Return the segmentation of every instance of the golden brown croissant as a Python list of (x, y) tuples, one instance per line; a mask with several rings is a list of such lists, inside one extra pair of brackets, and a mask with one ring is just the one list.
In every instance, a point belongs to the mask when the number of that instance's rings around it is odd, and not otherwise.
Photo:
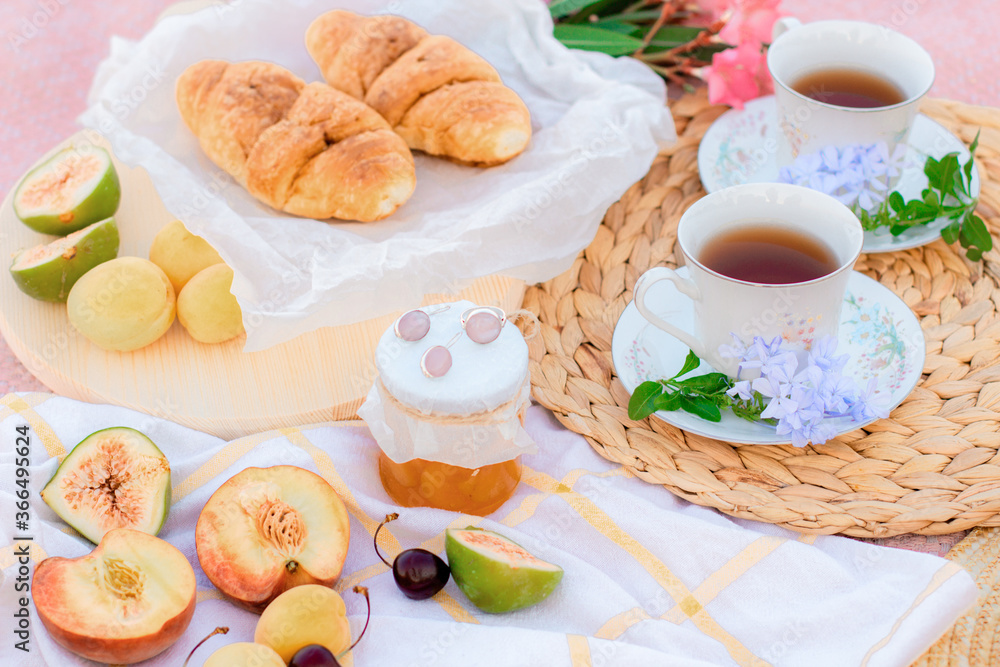
[(432, 36), (420, 27), (401, 17), (387, 15), (366, 17), (341, 9), (322, 14), (312, 22), (306, 33), (306, 46), (329, 84), (365, 102), (381, 114), (412, 149), (470, 164), (489, 166), (509, 160), (524, 150), (531, 137), (530, 115), (523, 102), (514, 91), (503, 85), (496, 70), (482, 58), (453, 39), (438, 35)]
[(180, 113), (210, 159), (244, 185), (253, 196), (276, 209), (311, 218), (335, 218), (364, 221), (378, 220), (391, 214), (411, 196), (415, 187), (415, 171), (412, 153), (381, 116), (365, 104), (323, 83), (306, 84), (283, 67), (263, 62), (230, 63), (208, 59), (191, 66), (177, 80), (176, 96)]

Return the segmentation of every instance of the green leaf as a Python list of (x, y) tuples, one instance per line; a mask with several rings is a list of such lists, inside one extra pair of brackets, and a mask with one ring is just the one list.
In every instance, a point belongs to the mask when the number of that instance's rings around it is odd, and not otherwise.
[(692, 371), (700, 365), (700, 359), (693, 351), (689, 350), (681, 369), (672, 378), (677, 378), (686, 374), (687, 373)]
[(947, 244), (953, 244), (958, 240), (960, 231), (960, 223), (956, 221), (941, 229), (941, 236)]
[(924, 172), (932, 186), (938, 181), (938, 176), (940, 172), (940, 166), (939, 161), (932, 157), (928, 157), (924, 167)]
[(729, 377), (725, 374), (716, 372), (697, 376), (678, 382), (678, 386), (689, 392), (703, 394), (715, 394), (723, 392), (731, 386)]
[(557, 24), (554, 29), (554, 36), (567, 47), (601, 52), (614, 56), (630, 54), (641, 48), (643, 44), (640, 39), (611, 31), (589, 26), (577, 25)]
[(652, 39), (653, 42), (662, 41), (686, 43), (692, 40), (705, 29), (703, 28), (691, 26), (669, 25), (665, 25), (656, 32)]
[(894, 211), (898, 212), (902, 211), (905, 205), (904, 199), (901, 194), (897, 191), (893, 191), (888, 198), (888, 202), (890, 206)]
[[(971, 186), (971, 174), (973, 166), (975, 152), (978, 146), (979, 139), (981, 130), (977, 130), (977, 133), (973, 141), (969, 146), (970, 158), (964, 166), (965, 182), (968, 186)], [(966, 190), (967, 194), (968, 190)]]
[(656, 8), (651, 10), (640, 10), (606, 15), (594, 23), (599, 24), (606, 20), (620, 20), (632, 22), (643, 22), (654, 23), (659, 17), (662, 11)]
[(557, 19), (568, 15), (596, 4), (603, 2), (605, 0), (556, 0), (549, 5), (549, 10), (552, 17)]
[(983, 253), (992, 249), (992, 239), (982, 219), (978, 216), (972, 214), (961, 226), (960, 237), (963, 247), (978, 247)]
[(940, 199), (937, 193), (932, 190), (923, 190), (923, 200), (927, 206), (931, 207), (935, 210), (940, 209)]
[(680, 408), (681, 404), (682, 394), (675, 392), (662, 394), (654, 400), (655, 411), (674, 411)]
[(655, 401), (663, 392), (663, 386), (659, 382), (651, 381), (647, 381), (640, 384), (633, 392), (628, 405), (628, 415), (631, 420), (638, 421), (643, 419), (656, 411)]
[(982, 251), (977, 248), (969, 248), (966, 253), (966, 256), (972, 261), (979, 261), (982, 256)]
[(684, 396), (681, 400), (680, 405), (682, 409), (701, 418), (711, 422), (717, 422), (721, 421), (721, 412), (718, 406), (714, 401), (702, 396)]
[(981, 129), (976, 131), (978, 132), (969, 146), (969, 151), (973, 156), (978, 146), (979, 139), (980, 137)]
[(627, 9), (633, 0), (596, 0), (565, 20), (569, 23), (574, 23), (581, 24), (590, 21), (591, 17), (606, 17), (623, 11)]
[(609, 31), (641, 38), (644, 30), (639, 26), (626, 22), (625, 21), (612, 21), (600, 22), (592, 25), (601, 29)]
[(957, 153), (949, 153), (940, 160), (940, 168), (937, 189), (941, 191), (943, 197), (955, 193), (955, 178), (960, 168)]

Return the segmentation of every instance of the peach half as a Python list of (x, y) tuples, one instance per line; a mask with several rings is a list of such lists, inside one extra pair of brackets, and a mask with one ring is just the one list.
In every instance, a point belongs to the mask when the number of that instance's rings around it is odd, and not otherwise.
[(148, 659), (164, 651), (179, 639), (191, 621), (196, 606), (196, 581), (192, 566), (179, 550), (164, 540), (130, 528), (117, 528), (106, 533), (100, 543), (90, 554), (77, 558), (49, 557), (36, 567), (31, 587), (32, 597), (40, 620), (55, 641), (68, 650), (87, 659), (109, 664), (131, 664)]
[(349, 545), (349, 518), (343, 502), (331, 486), (319, 475), (295, 466), (280, 465), (264, 468), (250, 467), (238, 473), (222, 485), (207, 502), (199, 517), (195, 531), (197, 553), (203, 571), (219, 590), (240, 605), (259, 613), (281, 593), (296, 586), (307, 584), (333, 586), (341, 573)]

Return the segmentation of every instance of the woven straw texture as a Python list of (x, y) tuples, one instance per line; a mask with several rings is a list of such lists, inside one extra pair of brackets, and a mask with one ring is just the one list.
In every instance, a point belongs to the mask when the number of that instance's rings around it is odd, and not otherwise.
[[(916, 390), (888, 417), (819, 446), (741, 446), (688, 434), (654, 417), (638, 423), (627, 418), (628, 394), (614, 372), (611, 349), (614, 326), (631, 299), (633, 286), (643, 271), (658, 265), (677, 266), (676, 225), (685, 208), (704, 195), (697, 169), (697, 149), (704, 132), (727, 107), (709, 105), (703, 91), (681, 97), (671, 105), (680, 139), (656, 159), (648, 174), (609, 209), (593, 241), (565, 274), (527, 291), (523, 306), (538, 315), (542, 334), (530, 342), (534, 399), (554, 412), (566, 427), (585, 436), (600, 455), (692, 502), (735, 516), (778, 524), (800, 532), (877, 538), (909, 533), (931, 535), (953, 533), (976, 526), (1000, 526), (1000, 315), (1000, 252), (996, 248), (975, 264), (940, 240), (918, 249), (861, 257), (856, 268), (896, 292), (919, 316), (928, 346), (924, 374)], [(982, 184), (979, 211), (1000, 249), (1000, 114), (996, 110), (931, 99), (921, 111), (951, 129), (968, 145), (981, 127), (977, 161)]]
[(981, 592), (976, 605), (957, 621), (952, 628), (935, 643), (912, 667), (986, 667), (1000, 665), (1000, 559), (1000, 528), (976, 528), (947, 554), (947, 558), (962, 566), (974, 577)]

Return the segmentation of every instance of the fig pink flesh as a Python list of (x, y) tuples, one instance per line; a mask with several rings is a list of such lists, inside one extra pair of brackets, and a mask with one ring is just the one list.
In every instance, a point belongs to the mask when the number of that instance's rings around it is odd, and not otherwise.
[(57, 211), (71, 208), (74, 203), (73, 196), (78, 187), (97, 176), (103, 170), (104, 164), (96, 155), (77, 155), (62, 162), (50, 172), (41, 175), (21, 192), (20, 205), (26, 208), (50, 208)]

